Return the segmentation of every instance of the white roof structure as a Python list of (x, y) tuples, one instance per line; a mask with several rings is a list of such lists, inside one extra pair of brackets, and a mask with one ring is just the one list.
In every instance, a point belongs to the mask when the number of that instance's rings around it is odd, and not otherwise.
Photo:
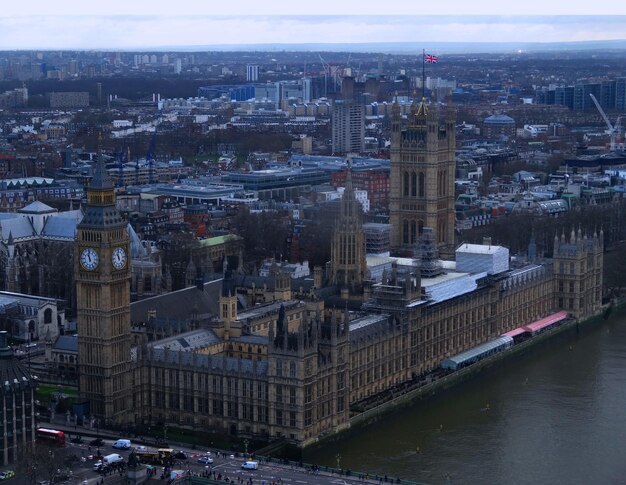
[(156, 341), (150, 344), (149, 345), (156, 349), (166, 349), (174, 351), (190, 351), (203, 348), (220, 342), (221, 340), (211, 329), (199, 329), (193, 331)]
[(477, 280), (486, 276), (485, 272), (471, 274), (455, 272), (448, 272), (432, 278), (422, 278), (421, 283), (427, 298), (430, 302), (441, 302), (473, 291), (478, 287)]
[(498, 274), (509, 270), (509, 249), (501, 246), (482, 244), (472, 244), (464, 243), (457, 248), (456, 253), (456, 271), (474, 274), (477, 273)]

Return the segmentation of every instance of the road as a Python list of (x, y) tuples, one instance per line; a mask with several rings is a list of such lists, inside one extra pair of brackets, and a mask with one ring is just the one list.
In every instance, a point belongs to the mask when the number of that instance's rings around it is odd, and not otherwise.
[[(238, 477), (243, 478), (245, 483), (251, 478), (254, 485), (261, 485), (262, 481), (268, 484), (275, 480), (287, 485), (352, 485), (368, 483), (380, 483), (374, 480), (363, 480), (356, 476), (334, 475), (324, 472), (314, 473), (303, 468), (275, 463), (260, 462), (258, 470), (244, 470), (240, 467), (245, 461), (244, 457), (225, 454), (212, 449), (210, 456), (213, 460), (213, 464), (205, 465), (197, 462), (198, 457), (205, 455), (209, 450), (205, 449), (199, 450), (183, 447), (177, 447), (174, 449), (184, 451), (189, 457), (185, 460), (178, 460), (172, 469), (187, 471), (198, 476), (205, 476), (210, 473), (213, 479), (213, 472), (223, 480), (227, 477), (236, 483)], [(71, 466), (71, 477), (64, 482), (71, 485), (97, 485), (104, 478), (105, 484), (118, 482), (120, 477), (118, 473), (104, 477), (98, 472), (93, 471), (93, 465), (96, 460), (93, 456), (97, 452), (97, 447), (87, 445), (92, 438), (85, 437), (83, 444), (67, 443), (67, 447), (50, 449), (54, 454), (54, 460), (60, 469), (65, 469), (65, 457), (74, 456), (78, 458)], [(127, 460), (131, 450), (116, 450), (112, 446), (116, 439), (104, 439), (104, 445), (99, 448), (102, 455), (113, 453), (119, 453)], [(28, 478), (16, 467), (5, 467), (16, 471), (16, 476), (7, 481), (6, 485), (28, 485)], [(158, 467), (155, 478), (159, 478), (163, 468)], [(37, 483), (49, 477), (41, 476), (37, 478)]]

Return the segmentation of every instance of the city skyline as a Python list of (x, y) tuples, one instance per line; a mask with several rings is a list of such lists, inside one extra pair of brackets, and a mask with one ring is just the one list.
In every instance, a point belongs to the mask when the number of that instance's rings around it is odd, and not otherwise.
[(533, 0), (517, 6), (507, 6), (488, 0), (480, 0), (469, 5), (455, 0), (447, 3), (445, 12), (455, 15), (441, 15), (441, 7), (421, 5), (404, 5), (394, 1), (382, 5), (369, 0), (361, 2), (347, 1), (337, 5), (325, 0), (312, 5), (295, 7), (275, 1), (266, 2), (261, 6), (248, 0), (238, 3), (237, 14), (225, 10), (218, 13), (207, 4), (193, 0), (183, 0), (173, 5), (152, 5), (143, 0), (127, 5), (119, 0), (114, 0), (104, 5), (86, 5), (74, 0), (67, 0), (53, 6), (37, 0), (27, 13), (15, 5), (7, 5), (0, 14), (0, 49), (9, 50), (47, 49), (186, 50), (256, 45), (260, 51), (267, 45), (330, 44), (422, 43), (426, 47), (431, 43), (451, 42), (460, 43), (550, 43), (621, 40), (626, 38), (626, 6), (592, 6), (574, 0), (563, 8)]

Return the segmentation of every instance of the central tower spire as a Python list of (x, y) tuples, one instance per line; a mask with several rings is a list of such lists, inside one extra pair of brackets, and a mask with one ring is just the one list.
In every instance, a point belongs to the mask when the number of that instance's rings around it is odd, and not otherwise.
[(348, 159), (345, 188), (341, 201), (339, 215), (335, 227), (331, 251), (331, 281), (335, 284), (354, 291), (364, 282), (366, 269), (364, 238), (362, 228), (362, 207), (356, 198), (352, 180), (352, 164)]

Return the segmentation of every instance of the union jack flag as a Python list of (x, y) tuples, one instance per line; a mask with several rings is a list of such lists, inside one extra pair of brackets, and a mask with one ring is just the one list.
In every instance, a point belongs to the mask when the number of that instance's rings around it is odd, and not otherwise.
[(425, 62), (430, 63), (437, 63), (438, 61), (438, 57), (430, 54), (424, 54), (424, 58)]

